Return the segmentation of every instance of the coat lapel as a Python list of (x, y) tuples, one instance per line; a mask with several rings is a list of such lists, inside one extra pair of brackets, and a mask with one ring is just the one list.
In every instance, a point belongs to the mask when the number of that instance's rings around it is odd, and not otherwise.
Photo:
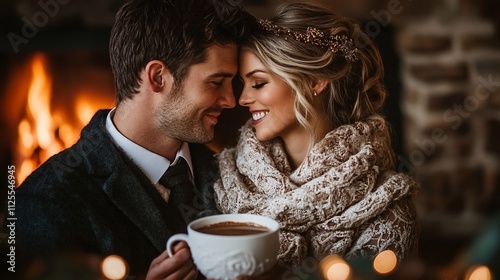
[[(106, 118), (108, 111), (101, 110), (97, 113), (89, 124), (82, 133), (83, 142), (88, 142), (97, 143), (96, 148), (89, 156), (89, 162), (94, 163), (89, 165), (89, 174), (96, 178), (103, 178), (104, 181), (100, 183), (104, 191), (112, 203), (134, 224), (138, 227), (159, 251), (165, 250), (166, 238), (172, 234), (167, 225), (157, 205), (153, 199), (154, 195), (148, 194), (147, 187), (149, 182), (144, 174), (138, 170), (134, 170), (131, 166), (127, 164), (119, 149), (113, 143), (107, 132), (105, 125)], [(155, 190), (152, 184), (151, 189)], [(99, 139), (95, 140), (98, 135)]]
[(159, 251), (165, 250), (166, 238), (172, 234), (168, 228), (158, 208), (144, 188), (131, 171), (118, 167), (104, 184), (103, 189), (109, 198), (122, 213), (143, 232)]

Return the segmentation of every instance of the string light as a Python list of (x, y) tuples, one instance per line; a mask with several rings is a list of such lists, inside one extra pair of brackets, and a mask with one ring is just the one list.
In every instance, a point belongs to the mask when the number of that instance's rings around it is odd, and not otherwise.
[(393, 251), (389, 250), (385, 250), (377, 255), (374, 260), (373, 263), (373, 267), (376, 272), (380, 274), (387, 274), (391, 272), (396, 268), (397, 264), (397, 257), (395, 253)]
[(110, 255), (103, 260), (101, 264), (101, 270), (103, 274), (107, 279), (114, 280), (119, 280), (123, 279), (127, 276), (128, 272), (128, 266), (125, 260), (119, 256), (117, 255)]
[(466, 280), (492, 280), (492, 274), (490, 270), (487, 266), (481, 265), (479, 266), (475, 266), (470, 268), (467, 273), (465, 279)]
[(331, 255), (324, 258), (320, 263), (321, 270), (326, 280), (345, 280), (350, 279), (351, 271), (350, 267), (340, 256), (336, 255)]

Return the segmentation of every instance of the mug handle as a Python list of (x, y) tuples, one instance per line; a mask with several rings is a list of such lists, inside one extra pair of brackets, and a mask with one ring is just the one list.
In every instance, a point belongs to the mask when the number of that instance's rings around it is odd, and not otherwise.
[(187, 234), (179, 233), (181, 234), (176, 234), (170, 237), (167, 242), (166, 247), (169, 257), (172, 257), (173, 255), (172, 248), (175, 243), (176, 242), (180, 241), (184, 241), (189, 244), (188, 240), (188, 236)]

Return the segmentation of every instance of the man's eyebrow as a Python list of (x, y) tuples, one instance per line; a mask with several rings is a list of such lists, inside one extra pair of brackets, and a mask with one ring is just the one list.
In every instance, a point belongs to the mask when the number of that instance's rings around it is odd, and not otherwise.
[(252, 71), (247, 73), (246, 75), (245, 73), (245, 77), (247, 78), (251, 76), (256, 73), (260, 72), (263, 73), (267, 73), (266, 71), (258, 69), (256, 69)]
[(227, 72), (216, 72), (218, 73), (214, 73), (208, 76), (208, 78), (221, 78), (219, 77), (226, 78), (230, 78), (234, 77), (234, 74)]

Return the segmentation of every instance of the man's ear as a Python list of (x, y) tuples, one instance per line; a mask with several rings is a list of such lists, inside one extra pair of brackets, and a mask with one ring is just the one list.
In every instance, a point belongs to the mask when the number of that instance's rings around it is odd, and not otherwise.
[(328, 81), (323, 79), (317, 79), (312, 82), (312, 87), (313, 91), (317, 93), (317, 95), (321, 94), (328, 84)]
[(161, 92), (166, 86), (170, 86), (170, 81), (172, 80), (172, 76), (170, 72), (164, 63), (158, 60), (152, 60), (146, 65), (145, 70), (146, 75), (147, 79), (147, 83), (151, 90), (155, 92)]

